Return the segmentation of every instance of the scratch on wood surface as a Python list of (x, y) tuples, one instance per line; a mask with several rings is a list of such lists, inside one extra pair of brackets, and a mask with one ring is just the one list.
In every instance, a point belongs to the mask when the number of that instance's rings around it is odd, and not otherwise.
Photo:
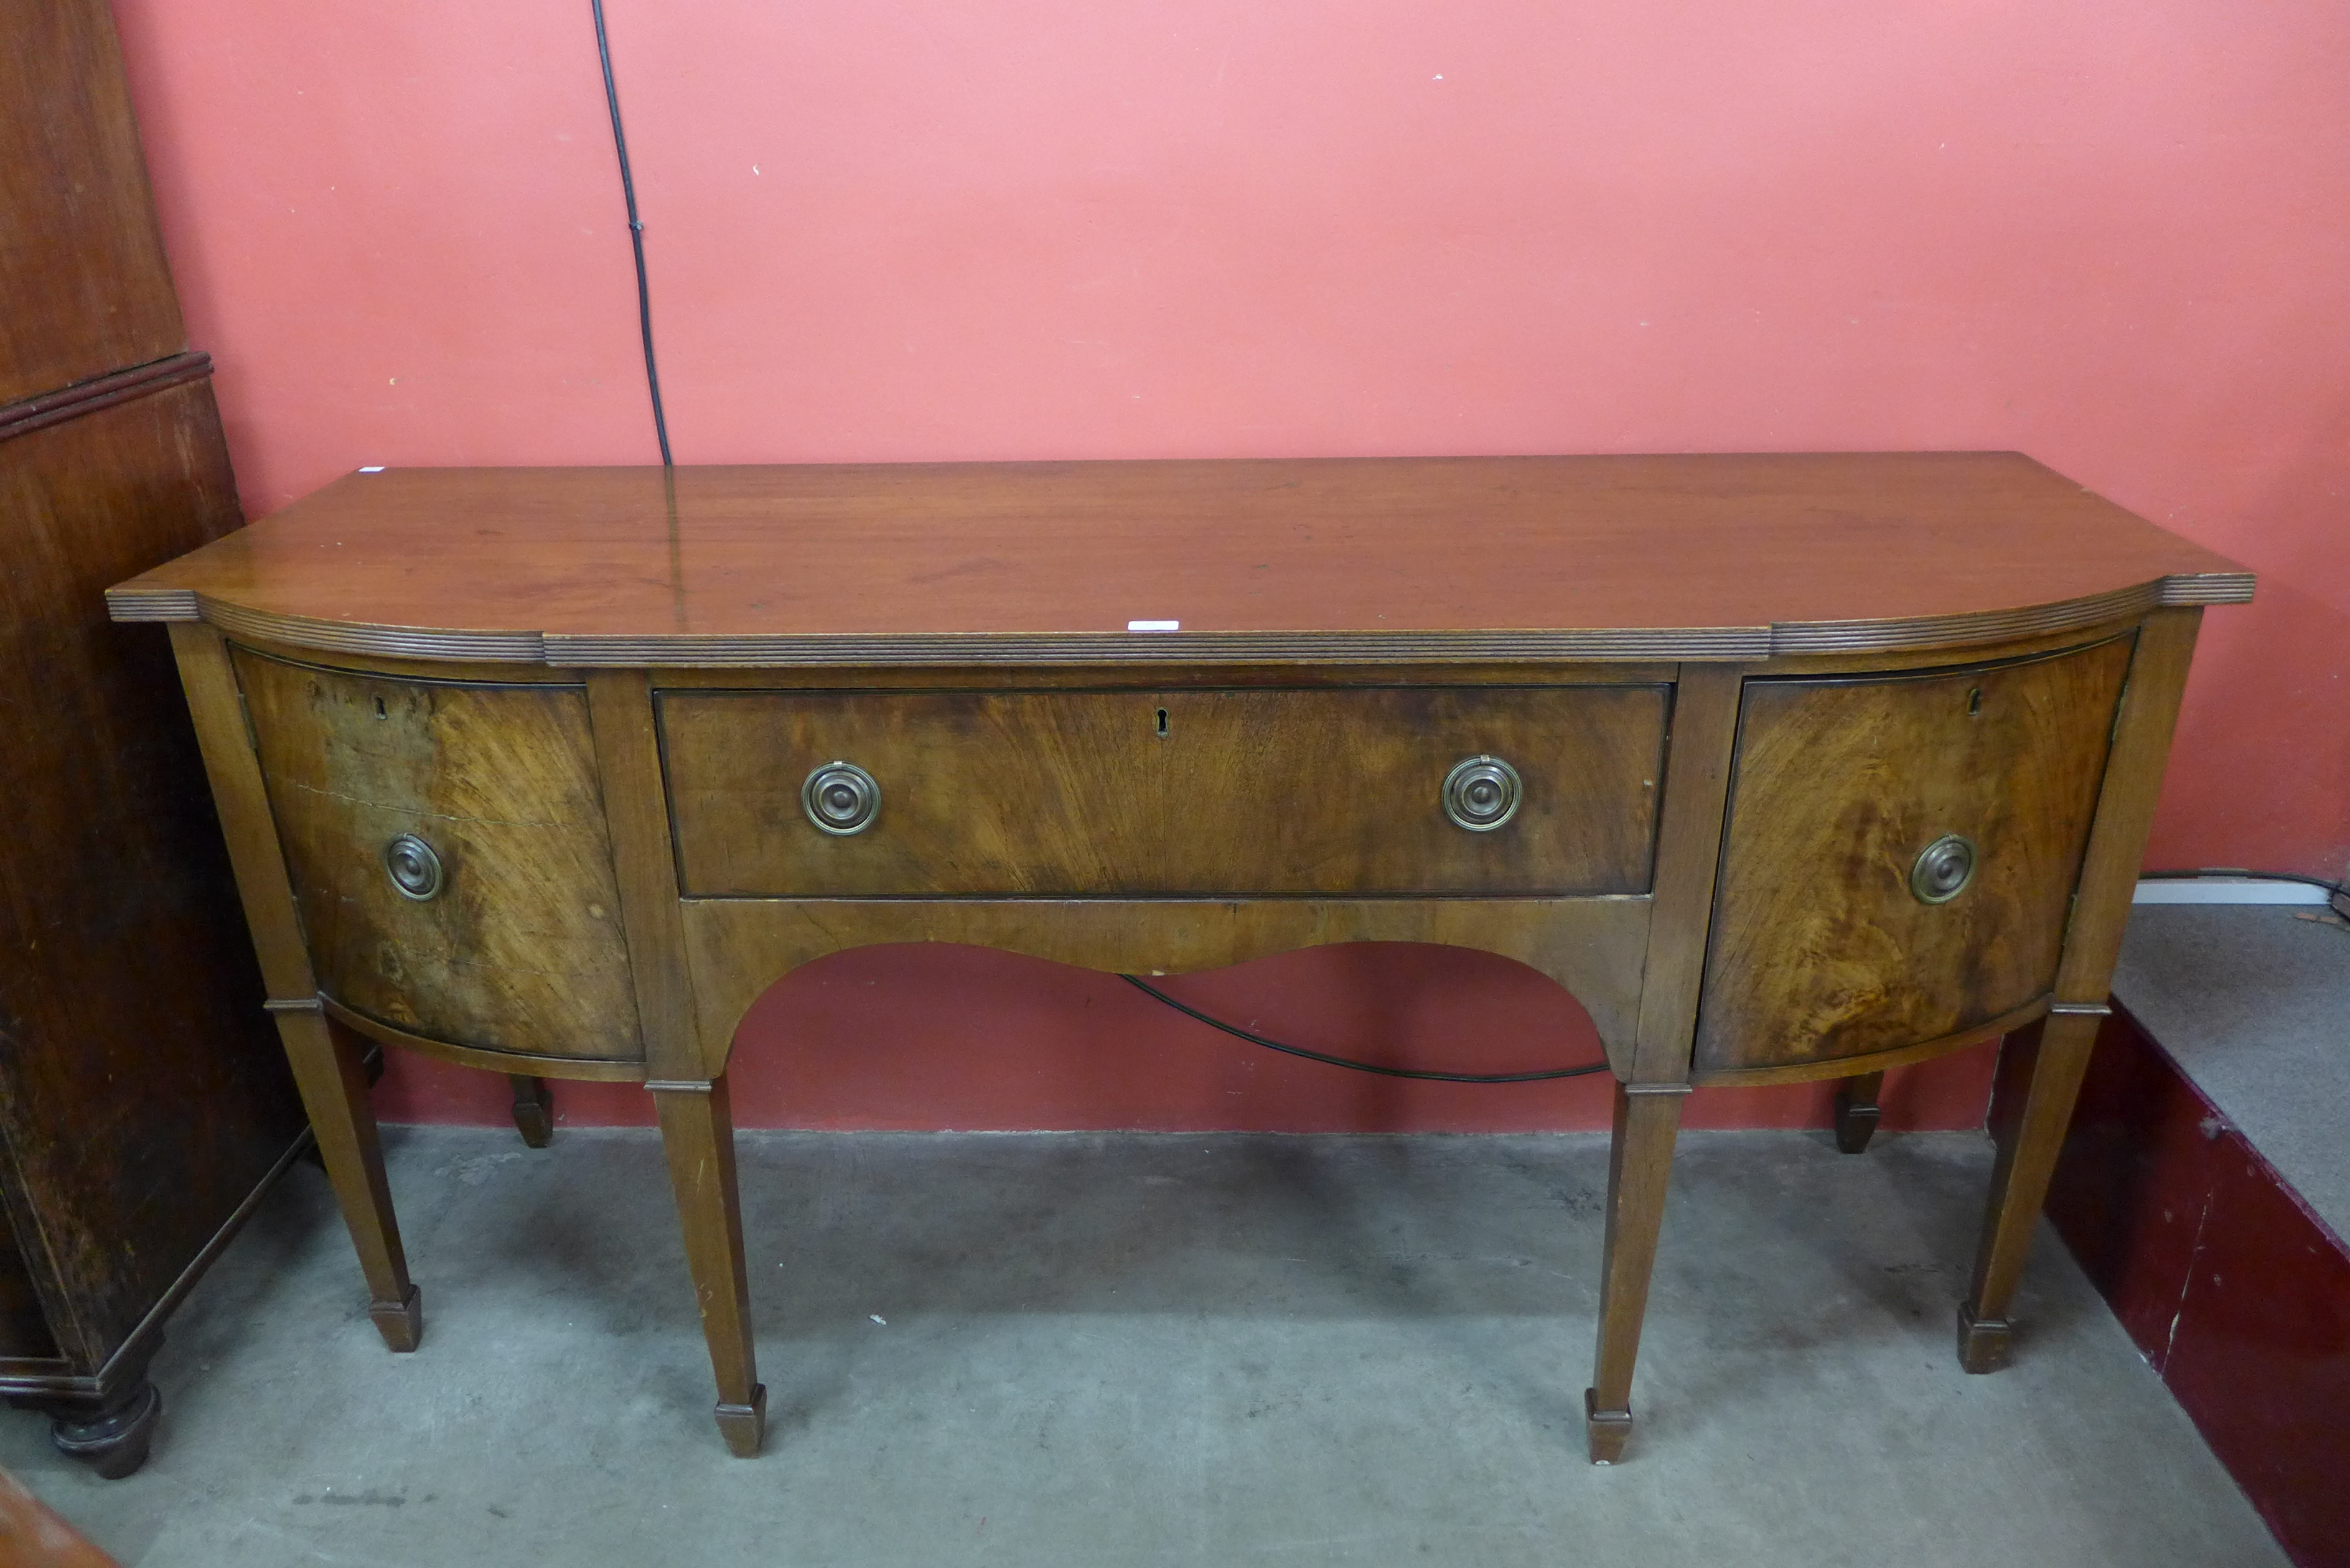
[(382, 803), (336, 791), (324, 789), (274, 773), (265, 775), (270, 782), (310, 794), (371, 810), (453, 823), (561, 830), (577, 825), (571, 823), (500, 819), (432, 811), (414, 806)]

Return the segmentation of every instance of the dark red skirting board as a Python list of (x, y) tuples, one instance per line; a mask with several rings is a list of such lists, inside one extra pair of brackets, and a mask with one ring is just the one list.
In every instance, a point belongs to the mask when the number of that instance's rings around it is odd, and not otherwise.
[(2142, 1351), (2295, 1563), (2308, 1568), (2350, 1565), (2350, 1252), (2133, 1019), (2119, 1010), (2102, 1030), (2047, 1201), (2051, 1220)]

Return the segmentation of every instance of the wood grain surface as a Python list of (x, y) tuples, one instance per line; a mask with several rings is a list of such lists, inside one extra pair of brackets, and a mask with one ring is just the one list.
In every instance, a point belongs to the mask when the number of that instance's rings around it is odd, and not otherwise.
[[(2065, 655), (1985, 668), (1872, 680), (1749, 681), (1694, 1054), (1700, 1074), (1839, 1060), (1956, 1033), (2045, 995), (2054, 985), (2133, 640), (2123, 637)], [(1918, 852), (1947, 833), (1970, 837), (1981, 852), (1972, 883), (1950, 902), (1929, 906), (1913, 896), (1908, 880)]]
[[(1432, 688), (1305, 691), (667, 694), (660, 706), (683, 888), (688, 896), (1544, 894), (1646, 892), (1648, 883), (1668, 688), (1643, 685), (1518, 689)], [(1512, 818), (1491, 831), (1465, 831), (1444, 815), (1441, 786), (1457, 763), (1483, 753), (1505, 758), (1523, 779), (1522, 801)], [(806, 816), (799, 792), (810, 771), (838, 758), (866, 768), (881, 786), (881, 807), (869, 827), (842, 837), (817, 829)]]
[(0, 685), (0, 787), (8, 826), (0, 864), (0, 1186), (58, 1347), (85, 1376), (108, 1362), (301, 1131), (300, 1111), (264, 1013), (260, 984), (166, 639), (108, 624), (99, 597), (107, 582), (234, 527), (237, 507), (209, 386), (193, 382), (0, 441), (0, 662), (14, 677)]
[[(2016, 454), (1892, 454), (1181, 462), (660, 469), (415, 470), (350, 475), (218, 545), (123, 585), (109, 597), (122, 618), (208, 618), (236, 635), (348, 651), (583, 665), (940, 662), (978, 659), (1219, 661), (1761, 657), (1789, 650), (1936, 646), (2110, 621), (2158, 606), (2248, 598), (2250, 576)], [(1179, 621), (1179, 632), (1128, 632), (1134, 620)]]
[(1640, 985), (1638, 1046), (1629, 1068), (1618, 1076), (1648, 1084), (1679, 1083), (1688, 1079), (1690, 1043), (1700, 991), (1744, 671), (1738, 667), (1698, 666), (1684, 668), (1674, 691), (1664, 808), (1653, 894), (1654, 909)]
[(652, 1090), (699, 1311), (719, 1396), (715, 1415), (722, 1436), (735, 1457), (755, 1457), (764, 1440), (765, 1396), (757, 1377), (729, 1085), (722, 1074), (704, 1083), (653, 1082)]
[(109, 7), (101, 0), (0, 0), (0, 144), (8, 153), (0, 162), (0, 275), (7, 304), (0, 312), (0, 406), (171, 356), (187, 346), (153, 209)]
[(959, 899), (920, 904), (897, 899), (689, 900), (683, 905), (684, 932), (702, 1015), (708, 1073), (721, 1072), (741, 1017), (770, 985), (800, 965), (829, 953), (888, 941), (940, 940), (990, 947), (1108, 972), (1179, 973), (1222, 967), (1296, 949), (1351, 941), (1416, 941), (1473, 948), (1515, 959), (1557, 981), (1586, 1008), (1619, 1075), (1628, 1070), (1651, 909), (1646, 897), (1557, 899)]
[(390, 1045), (459, 1065), (505, 1076), (519, 1073), (575, 1081), (641, 1082), (648, 1076), (643, 1061), (633, 1058), (612, 1060), (576, 1056), (543, 1056), (504, 1049), (482, 1049), (404, 1031), (381, 1020), (354, 1012), (328, 995), (319, 998), (326, 1015), (344, 1030), (380, 1045)]
[(2013, 1042), (2002, 1064), (1990, 1122), (1998, 1151), (1970, 1290), (1960, 1312), (1960, 1356), (1970, 1370), (1993, 1370), (2009, 1355), (2008, 1311), (2106, 1004), (2113, 965), (2116, 960), (2193, 650), (2202, 613), (2192, 608), (2157, 613), (2142, 628), (2113, 732), (2112, 748), (2056, 983), (2057, 1001), (2041, 1029)]
[(213, 371), (210, 356), (200, 352), (183, 351), (144, 364), (103, 374), (48, 392), (37, 393), (0, 406), (0, 441), (140, 399), (183, 383), (207, 379)]
[(1586, 1395), (1587, 1455), (1595, 1464), (1620, 1460), (1633, 1425), (1629, 1398), (1684, 1095), (1618, 1082), (1615, 1088), (1604, 1240), (1599, 1331), (1595, 1350), (1593, 1381)]
[(650, 1078), (681, 1081), (715, 1075), (702, 1071), (699, 1017), (685, 961), (675, 855), (662, 782), (654, 698), (642, 671), (591, 671), (587, 687), (637, 1010), (643, 1040), (642, 1059)]
[(2102, 1004), (2106, 1001), (2145, 855), (2203, 612), (2190, 607), (2156, 612), (2142, 624), (2113, 733), (2112, 745), (2057, 983), (2058, 1004)]
[[(415, 1033), (481, 1049), (614, 1060), (639, 1054), (636, 1011), (584, 690), (544, 684), (501, 686), (391, 680), (326, 670), (237, 649), (234, 661), (321, 989), (349, 1009)], [(425, 902), (403, 896), (389, 878), (381, 856), (399, 834), (420, 836), (442, 859), (446, 888)]]

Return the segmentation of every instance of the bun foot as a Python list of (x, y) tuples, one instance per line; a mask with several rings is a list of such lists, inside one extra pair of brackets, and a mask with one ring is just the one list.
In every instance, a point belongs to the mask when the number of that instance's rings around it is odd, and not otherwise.
[(1958, 1357), (1962, 1369), (1970, 1374), (1988, 1374), (2006, 1368), (2012, 1361), (2012, 1325), (2003, 1319), (1976, 1319), (1969, 1303), (1961, 1303), (1958, 1310)]
[(372, 1302), (369, 1308), (369, 1314), (390, 1350), (398, 1353), (412, 1352), (420, 1346), (422, 1332), (420, 1289), (411, 1282), (403, 1300), (399, 1302)]
[(716, 1423), (732, 1454), (738, 1458), (751, 1458), (758, 1455), (763, 1446), (766, 1400), (766, 1387), (763, 1384), (754, 1386), (749, 1404), (718, 1403), (715, 1407)]
[(1596, 1390), (1586, 1389), (1586, 1405), (1589, 1459), (1595, 1465), (1612, 1465), (1620, 1459), (1632, 1431), (1633, 1420), (1628, 1409), (1600, 1411), (1596, 1407)]
[(151, 1383), (142, 1378), (124, 1391), (120, 1398), (94, 1413), (54, 1414), (50, 1438), (59, 1453), (85, 1465), (104, 1480), (118, 1480), (130, 1476), (142, 1466), (148, 1457), (161, 1403), (160, 1394)]

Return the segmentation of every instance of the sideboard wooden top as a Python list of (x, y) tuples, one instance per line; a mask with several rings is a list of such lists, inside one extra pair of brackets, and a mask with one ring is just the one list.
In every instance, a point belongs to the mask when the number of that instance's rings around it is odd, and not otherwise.
[[(1541, 659), (1753, 659), (1785, 653), (1932, 648), (2087, 626), (2155, 607), (2247, 601), (2252, 576), (2015, 453), (1911, 453), (1168, 462), (679, 468), (417, 469), (354, 473), (250, 526), (109, 591), (118, 620), (209, 620), (227, 632), (323, 650), (579, 666), (1046, 661), (1398, 661)], [(1180, 623), (1175, 632), (1128, 630), (1134, 621)]]

